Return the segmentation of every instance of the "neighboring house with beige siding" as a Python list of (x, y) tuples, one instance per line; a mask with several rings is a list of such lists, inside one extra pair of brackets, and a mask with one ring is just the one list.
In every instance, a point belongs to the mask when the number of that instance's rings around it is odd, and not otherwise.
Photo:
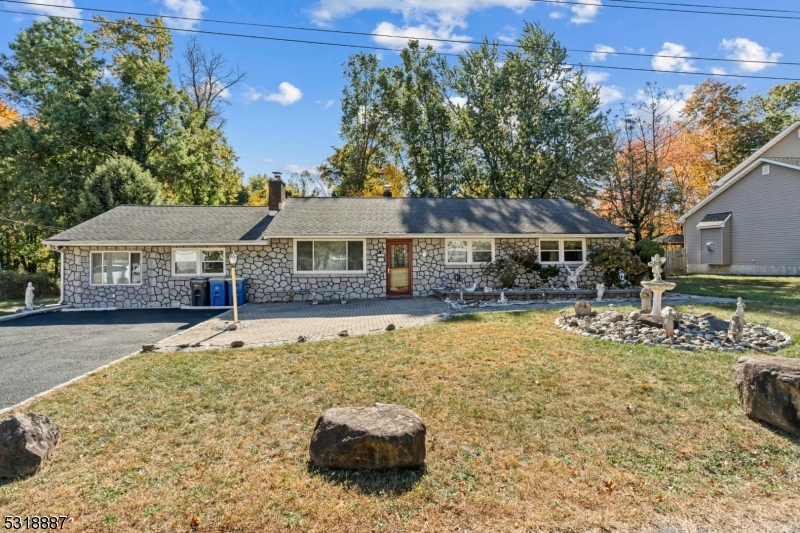
[(684, 224), (685, 244), (689, 273), (705, 273), (763, 275), (800, 275), (800, 122), (792, 125), (718, 181), (714, 192), (678, 219)]

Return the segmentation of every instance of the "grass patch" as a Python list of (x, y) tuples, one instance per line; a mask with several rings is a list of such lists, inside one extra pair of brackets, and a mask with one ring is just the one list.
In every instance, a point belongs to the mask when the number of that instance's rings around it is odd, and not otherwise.
[[(568, 531), (645, 529), (662, 525), (720, 531), (774, 531), (800, 515), (800, 442), (747, 420), (739, 408), (731, 375), (738, 355), (724, 352), (679, 352), (610, 343), (565, 334), (553, 325), (557, 311), (471, 315), (464, 319), (382, 334), (253, 350), (140, 355), (34, 403), (27, 410), (45, 413), (63, 426), (63, 441), (53, 459), (37, 477), (0, 486), (0, 509), (9, 515), (67, 514), (76, 518), (70, 529), (76, 531), (407, 531)], [(317, 418), (327, 407), (369, 405), (375, 402), (404, 404), (423, 415), (428, 429), (428, 455), (425, 470), (380, 473), (322, 471), (308, 465), (308, 443)], [(794, 318), (758, 309), (752, 315), (797, 336), (800, 326)], [(780, 355), (800, 357), (795, 345)], [(700, 306), (723, 314), (731, 310)]]
[(759, 308), (770, 308), (778, 310), (800, 309), (800, 277), (763, 277), (741, 276), (696, 275), (671, 277), (670, 281), (675, 282), (677, 286), (674, 292), (706, 296), (713, 296), (733, 298), (741, 297), (752, 302)]
[[(0, 316), (14, 313), (17, 308), (24, 307), (25, 303), (24, 299), (7, 299), (3, 300), (0, 300)], [(52, 305), (57, 304), (60, 298), (58, 297), (51, 297), (47, 298), (38, 298), (34, 300), (35, 305)]]

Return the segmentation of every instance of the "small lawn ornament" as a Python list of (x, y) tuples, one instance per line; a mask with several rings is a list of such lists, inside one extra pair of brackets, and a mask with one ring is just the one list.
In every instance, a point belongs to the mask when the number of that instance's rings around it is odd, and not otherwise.
[(575, 305), (575, 315), (580, 318), (591, 316), (592, 311), (591, 306), (586, 300), (578, 300)]
[(492, 292), (492, 288), (488, 286), (487, 286), (485, 287), (484, 288), (484, 293), (488, 293)]
[(31, 311), (34, 310), (34, 293), (35, 289), (32, 282), (28, 282), (27, 288), (25, 294), (25, 310)]
[(674, 340), (674, 332), (675, 316), (673, 308), (667, 308), (666, 319), (664, 323), (664, 328), (667, 338), (671, 344)]
[(569, 290), (578, 290), (578, 277), (581, 272), (588, 266), (588, 261), (579, 266), (573, 271), (568, 265), (564, 265), (568, 272), (567, 281)]
[(620, 281), (620, 285), (624, 286), (629, 283), (626, 278), (626, 275), (624, 271), (625, 270), (619, 269), (618, 274)]
[(477, 284), (478, 283), (474, 282), (472, 287), (468, 288), (465, 288), (465, 291), (468, 292), (475, 292), (477, 288)]
[(652, 269), (654, 282), (663, 282), (661, 275), (663, 272), (662, 266), (666, 263), (666, 257), (662, 258), (659, 254), (655, 254), (652, 258), (648, 265)]
[(641, 303), (641, 311), (644, 313), (650, 313), (652, 309), (652, 303), (653, 292), (645, 286), (640, 293)]
[(744, 319), (738, 315), (738, 311), (734, 314), (731, 319), (728, 330), (728, 336), (733, 342), (738, 344), (742, 339), (744, 323)]
[(746, 305), (744, 304), (743, 300), (741, 297), (737, 298), (737, 308), (735, 314), (742, 319), (743, 324), (744, 322)]
[(603, 295), (606, 287), (604, 283), (598, 283), (597, 285), (596, 283), (597, 296), (596, 301), (598, 302), (602, 302)]
[(500, 300), (499, 298), (499, 303), (504, 304), (506, 304), (508, 301), (506, 297), (505, 296), (504, 291), (501, 291)]

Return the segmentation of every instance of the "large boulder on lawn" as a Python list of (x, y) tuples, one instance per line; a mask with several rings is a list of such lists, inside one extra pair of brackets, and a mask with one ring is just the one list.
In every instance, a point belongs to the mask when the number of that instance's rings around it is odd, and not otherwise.
[(425, 443), (426, 427), (421, 417), (413, 411), (402, 406), (376, 403), (374, 406), (362, 408), (329, 408), (318, 420), (311, 439), (310, 450), (311, 461), (318, 467), (340, 469), (380, 469), (421, 467), (424, 463), (426, 452)]
[(47, 417), (36, 413), (19, 413), (0, 419), (0, 479), (7, 478), (19, 478), (35, 474), (51, 456), (55, 447), (59, 442), (61, 433), (60, 428)]
[(800, 359), (765, 356), (740, 357), (735, 374), (735, 381), (738, 391), (739, 402), (748, 417), (754, 420), (762, 421), (792, 434), (800, 436)]

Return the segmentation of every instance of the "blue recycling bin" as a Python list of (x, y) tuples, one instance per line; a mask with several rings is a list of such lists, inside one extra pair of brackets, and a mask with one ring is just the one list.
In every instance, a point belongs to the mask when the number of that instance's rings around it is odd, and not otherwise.
[(223, 278), (209, 279), (210, 305), (213, 306), (223, 306), (227, 305), (227, 299), (226, 280)]
[[(236, 282), (237, 300), (237, 305), (241, 306), (246, 303), (246, 298), (247, 278), (237, 278)], [(225, 279), (226, 291), (226, 304), (229, 306), (233, 306), (233, 294), (232, 279)]]

